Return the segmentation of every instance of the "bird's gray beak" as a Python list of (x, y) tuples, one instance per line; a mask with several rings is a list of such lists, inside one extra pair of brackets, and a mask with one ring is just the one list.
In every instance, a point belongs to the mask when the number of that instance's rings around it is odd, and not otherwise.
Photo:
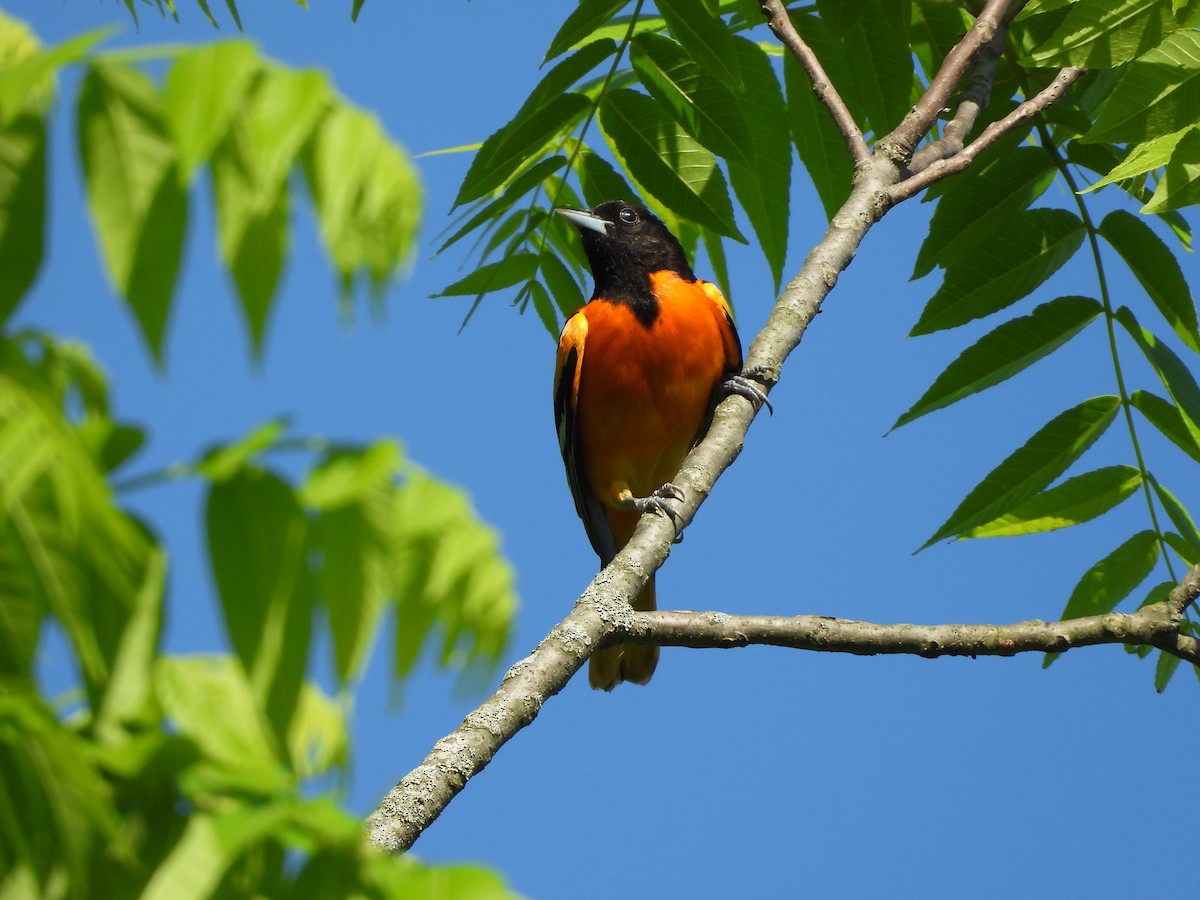
[(610, 223), (606, 220), (587, 211), (567, 208), (556, 208), (555, 212), (563, 216), (578, 228), (591, 230), (603, 235), (607, 235)]

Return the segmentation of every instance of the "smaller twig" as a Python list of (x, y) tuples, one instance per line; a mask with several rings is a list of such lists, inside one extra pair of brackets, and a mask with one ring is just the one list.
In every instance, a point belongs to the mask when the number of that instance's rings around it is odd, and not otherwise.
[(916, 174), (937, 160), (951, 157), (962, 151), (979, 115), (988, 106), (995, 78), (995, 69), (1007, 36), (1007, 23), (1002, 23), (991, 40), (979, 52), (974, 62), (972, 75), (967, 87), (961, 94), (955, 116), (944, 128), (942, 137), (920, 148), (914, 155), (908, 169), (908, 174)]
[(1031, 99), (1024, 102), (1006, 116), (992, 123), (973, 141), (952, 157), (935, 160), (919, 172), (887, 189), (888, 197), (893, 204), (909, 198), (933, 184), (970, 166), (976, 156), (1010, 132), (1019, 124), (1035, 116), (1055, 102), (1065, 92), (1067, 88), (1085, 74), (1086, 69), (1078, 67), (1066, 67), (1059, 72), (1049, 85)]
[(988, 0), (972, 27), (958, 44), (948, 53), (925, 93), (896, 129), (876, 143), (876, 150), (891, 159), (902, 170), (909, 166), (918, 143), (929, 132), (968, 68), (982, 47), (989, 44), (1004, 24), (1006, 11), (1012, 0)]
[(773, 33), (792, 53), (808, 74), (812, 82), (814, 93), (826, 108), (842, 133), (852, 160), (856, 166), (866, 164), (870, 159), (870, 153), (860, 128), (814, 52), (799, 34), (791, 20), (782, 0), (762, 0), (761, 8)]
[(740, 616), (709, 612), (663, 611), (636, 613), (629, 621), (627, 633), (620, 633), (613, 639), (625, 643), (650, 642), (665, 646), (726, 649), (753, 645), (766, 645), (813, 651), (848, 653), (858, 655), (914, 655), (930, 658), (949, 656), (1010, 656), (1025, 652), (1062, 652), (1077, 647), (1118, 643), (1155, 646), (1200, 666), (1200, 649), (1193, 638), (1178, 634), (1178, 618), (1169, 602), (1159, 602), (1128, 615), (1117, 613), (1051, 622), (1035, 621), (998, 625), (945, 624), (939, 625), (883, 624), (812, 615), (794, 616)]

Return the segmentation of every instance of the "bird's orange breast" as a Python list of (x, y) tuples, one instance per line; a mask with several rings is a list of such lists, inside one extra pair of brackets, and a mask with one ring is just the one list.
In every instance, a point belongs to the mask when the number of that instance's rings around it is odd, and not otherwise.
[(700, 282), (689, 282), (665, 271), (651, 276), (660, 309), (651, 325), (641, 323), (627, 304), (595, 299), (583, 309), (587, 320), (586, 348), (580, 373), (576, 412), (585, 473), (591, 489), (606, 507), (616, 507), (618, 494), (626, 488), (636, 497), (645, 497), (674, 476), (706, 423), (713, 391), (730, 367), (724, 314), (705, 293)]

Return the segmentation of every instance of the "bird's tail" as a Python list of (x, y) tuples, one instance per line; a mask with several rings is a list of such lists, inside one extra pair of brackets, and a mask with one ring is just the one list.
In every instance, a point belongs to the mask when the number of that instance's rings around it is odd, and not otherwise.
[[(620, 644), (597, 651), (591, 658), (589, 666), (589, 682), (592, 688), (610, 691), (619, 683), (626, 681), (637, 684), (646, 684), (654, 673), (659, 657), (659, 646), (646, 644)], [(634, 610), (649, 611), (656, 609), (656, 599), (654, 577), (652, 576), (633, 604)]]

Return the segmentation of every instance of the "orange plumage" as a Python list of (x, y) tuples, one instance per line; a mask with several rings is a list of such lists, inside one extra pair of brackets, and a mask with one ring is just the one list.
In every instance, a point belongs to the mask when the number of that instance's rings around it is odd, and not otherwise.
[[(561, 449), (576, 507), (603, 567), (629, 540), (643, 511), (663, 506), (652, 498), (678, 471), (689, 449), (704, 435), (720, 385), (741, 368), (741, 348), (728, 305), (715, 285), (695, 278), (680, 245), (660, 221), (644, 209), (612, 200), (589, 211), (559, 210), (579, 228), (596, 283), (591, 301), (568, 320), (560, 336), (554, 385), (555, 413)], [(647, 645), (619, 645), (594, 653), (588, 671), (592, 687), (610, 690), (623, 680), (647, 683), (657, 663), (658, 647)], [(636, 610), (656, 608), (653, 577), (633, 603)]]

